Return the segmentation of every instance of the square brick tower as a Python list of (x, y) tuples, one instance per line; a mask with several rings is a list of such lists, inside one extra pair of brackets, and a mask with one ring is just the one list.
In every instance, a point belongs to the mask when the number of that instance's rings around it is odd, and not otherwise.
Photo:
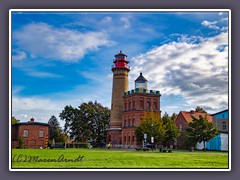
[(140, 144), (137, 143), (135, 136), (135, 127), (139, 127), (140, 123), (144, 116), (144, 112), (149, 112), (152, 110), (157, 114), (161, 115), (160, 106), (160, 96), (161, 96), (159, 91), (149, 90), (148, 89), (148, 82), (143, 76), (141, 72), (140, 75), (135, 81), (135, 89), (130, 91), (125, 92), (123, 97), (124, 105), (124, 109), (122, 115), (122, 147), (125, 148), (133, 148)]

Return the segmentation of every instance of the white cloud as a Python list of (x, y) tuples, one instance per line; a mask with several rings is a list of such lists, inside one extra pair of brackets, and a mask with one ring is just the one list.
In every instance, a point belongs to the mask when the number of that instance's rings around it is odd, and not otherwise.
[(112, 22), (112, 18), (109, 16), (107, 16), (103, 18), (102, 23), (107, 23), (105, 24), (110, 23)]
[(206, 27), (207, 27), (211, 29), (219, 29), (219, 28), (217, 25), (216, 27), (217, 21), (214, 21), (212, 22), (204, 20), (201, 24)]
[(57, 60), (62, 61), (77, 61), (83, 58), (85, 54), (91, 51), (96, 51), (102, 46), (107, 46), (111, 45), (111, 41), (109, 40), (106, 32), (80, 32), (80, 31), (61, 28), (56, 28), (44, 23), (33, 23), (25, 26), (21, 29), (13, 32), (13, 39), (20, 48), (27, 52), (33, 57), (38, 57)]
[(227, 23), (228, 19), (227, 17), (225, 18), (221, 18), (222, 23), (223, 22), (226, 21)]
[(223, 14), (223, 12), (219, 12), (218, 15), (222, 16)]
[(228, 27), (226, 26), (224, 27), (223, 28), (222, 26), (221, 31), (227, 31), (228, 29)]
[(63, 76), (56, 74), (47, 72), (43, 72), (32, 70), (25, 70), (26, 74), (33, 77), (44, 78), (59, 78)]
[(56, 112), (59, 112), (60, 106), (55, 102), (53, 102), (48, 99), (41, 98), (37, 97), (25, 97), (13, 96), (12, 99), (12, 115), (14, 116), (22, 122), (27, 121), (32, 117), (35, 118), (36, 121), (43, 122), (47, 122), (49, 119), (51, 115), (56, 114)]
[(12, 60), (15, 61), (23, 60), (27, 58), (27, 56), (25, 52), (23, 51), (17, 51), (12, 53), (15, 53), (15, 55), (12, 55)]
[(120, 20), (124, 25), (123, 27), (127, 29), (128, 28), (132, 25), (131, 24), (128, 18), (126, 17), (121, 17)]
[[(131, 59), (132, 69), (130, 73), (132, 80), (138, 77), (140, 70), (143, 74), (149, 81), (149, 85), (151, 89), (161, 90), (162, 95), (180, 95), (185, 99), (188, 105), (192, 107), (201, 106), (209, 110), (215, 111), (227, 108), (228, 98), (228, 46), (227, 48), (228, 40), (228, 33), (222, 33), (214, 37), (204, 39), (199, 43), (192, 43), (186, 39), (186, 42), (182, 41), (178, 42), (172, 42), (155, 48), (144, 54), (142, 54)], [(180, 103), (178, 107), (182, 107)]]

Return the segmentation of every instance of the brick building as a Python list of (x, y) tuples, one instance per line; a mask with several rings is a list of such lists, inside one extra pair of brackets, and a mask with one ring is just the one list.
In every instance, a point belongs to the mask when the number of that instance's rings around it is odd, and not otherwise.
[(161, 113), (160, 108), (160, 91), (148, 90), (148, 82), (141, 73), (135, 81), (135, 89), (131, 90), (128, 90), (128, 72), (130, 71), (130, 67), (126, 65), (128, 62), (126, 58), (128, 56), (121, 52), (115, 56), (114, 65), (112, 69), (113, 73), (112, 103), (111, 110), (110, 127), (108, 130), (107, 141), (112, 143), (114, 147), (115, 146), (119, 145), (124, 148), (135, 147), (137, 144), (136, 139), (134, 133), (134, 128), (139, 126), (141, 119), (143, 118), (144, 112), (152, 110), (156, 113)]
[[(206, 113), (194, 112), (196, 111), (192, 110), (190, 111), (180, 111), (175, 121), (176, 126), (179, 128), (180, 132), (183, 132), (186, 128), (187, 130), (188, 126), (187, 123), (192, 122), (192, 117), (190, 116), (193, 116), (197, 118), (199, 118), (199, 116), (205, 117), (206, 116), (209, 122), (212, 122), (212, 116), (210, 114)], [(182, 136), (181, 136), (177, 138), (177, 142), (175, 142), (175, 145), (179, 148), (181, 148), (183, 145), (183, 140)]]
[(19, 146), (18, 142), (20, 137), (22, 136), (24, 141), (24, 147), (27, 148), (41, 148), (39, 147), (45, 148), (48, 142), (49, 129), (49, 125), (45, 123), (36, 122), (35, 123), (33, 118), (31, 118), (29, 122), (25, 122), (17, 123), (12, 125), (12, 132), (11, 130), (12, 136), (12, 148), (16, 148)]

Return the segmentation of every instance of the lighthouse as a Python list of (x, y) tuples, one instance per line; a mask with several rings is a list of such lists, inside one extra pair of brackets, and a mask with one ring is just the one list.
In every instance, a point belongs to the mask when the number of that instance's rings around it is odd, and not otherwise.
[(110, 127), (108, 131), (107, 141), (112, 143), (113, 145), (116, 144), (121, 144), (121, 134), (122, 122), (123, 102), (123, 96), (124, 92), (128, 91), (128, 74), (130, 70), (130, 68), (128, 65), (127, 55), (123, 53), (120, 51), (119, 53), (115, 55), (115, 58), (113, 62), (114, 64), (111, 69), (113, 73), (112, 93), (111, 110), (110, 123)]

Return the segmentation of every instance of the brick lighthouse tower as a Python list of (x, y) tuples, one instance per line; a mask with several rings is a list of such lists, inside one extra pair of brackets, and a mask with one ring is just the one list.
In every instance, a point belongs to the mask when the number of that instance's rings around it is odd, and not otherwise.
[(121, 144), (122, 139), (121, 141), (122, 134), (121, 136), (122, 122), (123, 102), (123, 96), (124, 92), (128, 91), (128, 74), (130, 70), (130, 68), (128, 65), (127, 55), (123, 54), (121, 50), (120, 53), (116, 54), (113, 62), (114, 64), (112, 67), (113, 76), (112, 93), (111, 113), (110, 122), (110, 127), (108, 130), (107, 141), (112, 143), (114, 145)]

